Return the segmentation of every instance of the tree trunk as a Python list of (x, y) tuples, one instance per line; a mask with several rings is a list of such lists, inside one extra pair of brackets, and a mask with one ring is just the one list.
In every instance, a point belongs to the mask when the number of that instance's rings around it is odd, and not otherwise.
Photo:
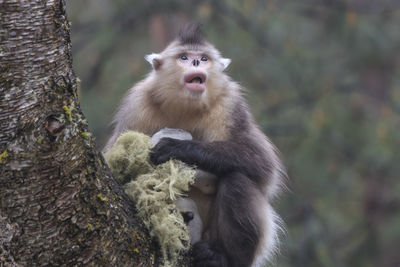
[(156, 245), (152, 242), (123, 191), (114, 181), (100, 153), (96, 151), (94, 141), (88, 130), (86, 121), (80, 109), (76, 93), (77, 84), (72, 67), (71, 47), (69, 33), (69, 23), (66, 18), (64, 0), (0, 0), (0, 198), (0, 266), (75, 265), (152, 266), (158, 264), (159, 254)]

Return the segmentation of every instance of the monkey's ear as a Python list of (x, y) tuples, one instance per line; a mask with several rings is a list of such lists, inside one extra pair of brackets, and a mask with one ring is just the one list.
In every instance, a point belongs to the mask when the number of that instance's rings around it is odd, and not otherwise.
[(227, 67), (228, 67), (231, 62), (231, 59), (227, 58), (222, 58), (221, 61), (222, 65), (223, 64), (225, 70)]
[(152, 69), (158, 70), (160, 68), (161, 64), (162, 63), (160, 54), (154, 53), (150, 54), (145, 56), (146, 61), (148, 61), (151, 65), (154, 68)]

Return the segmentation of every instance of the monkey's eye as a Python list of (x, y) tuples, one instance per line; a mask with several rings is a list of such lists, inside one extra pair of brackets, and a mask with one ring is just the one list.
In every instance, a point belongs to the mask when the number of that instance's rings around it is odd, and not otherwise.
[(207, 61), (208, 59), (206, 56), (202, 56), (201, 59), (201, 61)]
[(180, 58), (182, 60), (188, 60), (188, 57), (185, 55), (181, 55)]

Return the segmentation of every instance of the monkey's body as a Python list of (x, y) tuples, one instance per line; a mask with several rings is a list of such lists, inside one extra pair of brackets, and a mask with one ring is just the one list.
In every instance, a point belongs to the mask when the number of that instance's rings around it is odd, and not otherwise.
[[(276, 151), (272, 144), (256, 125), (241, 94), (241, 87), (222, 72), (227, 62), (212, 45), (200, 39), (195, 28), (184, 30), (179, 40), (175, 41), (159, 55), (152, 55), (149, 59), (154, 69), (149, 76), (131, 89), (116, 116), (114, 132), (106, 147), (110, 147), (124, 130), (133, 130), (152, 135), (164, 127), (184, 129), (193, 135), (193, 140), (178, 140), (164, 137), (153, 149), (150, 157), (153, 163), (158, 164), (174, 158), (208, 172), (217, 176), (217, 187), (212, 199), (202, 200), (203, 195), (195, 190), (189, 195), (196, 203), (204, 223), (205, 234), (200, 242), (196, 243), (193, 248), (194, 266), (258, 266), (265, 259), (270, 257), (277, 240), (277, 218), (269, 203), (275, 195), (285, 173)], [(191, 65), (187, 66), (187, 58), (194, 58)], [(189, 81), (186, 75), (199, 76)], [(210, 57), (203, 61), (203, 55)]]

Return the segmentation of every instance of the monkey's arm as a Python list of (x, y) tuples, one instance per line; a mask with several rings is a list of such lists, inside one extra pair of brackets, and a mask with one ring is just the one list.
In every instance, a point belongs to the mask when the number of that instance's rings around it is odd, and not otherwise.
[[(219, 176), (233, 172), (239, 172), (256, 179), (262, 175), (259, 171), (268, 168), (268, 160), (263, 160), (264, 156), (261, 152), (254, 148), (248, 142), (246, 145), (230, 141), (204, 142), (189, 140), (178, 140), (170, 138), (163, 138), (152, 150), (150, 154), (150, 160), (157, 165), (163, 163), (172, 158), (182, 161), (190, 165), (194, 165), (199, 168)], [(261, 160), (265, 166), (259, 166)]]

